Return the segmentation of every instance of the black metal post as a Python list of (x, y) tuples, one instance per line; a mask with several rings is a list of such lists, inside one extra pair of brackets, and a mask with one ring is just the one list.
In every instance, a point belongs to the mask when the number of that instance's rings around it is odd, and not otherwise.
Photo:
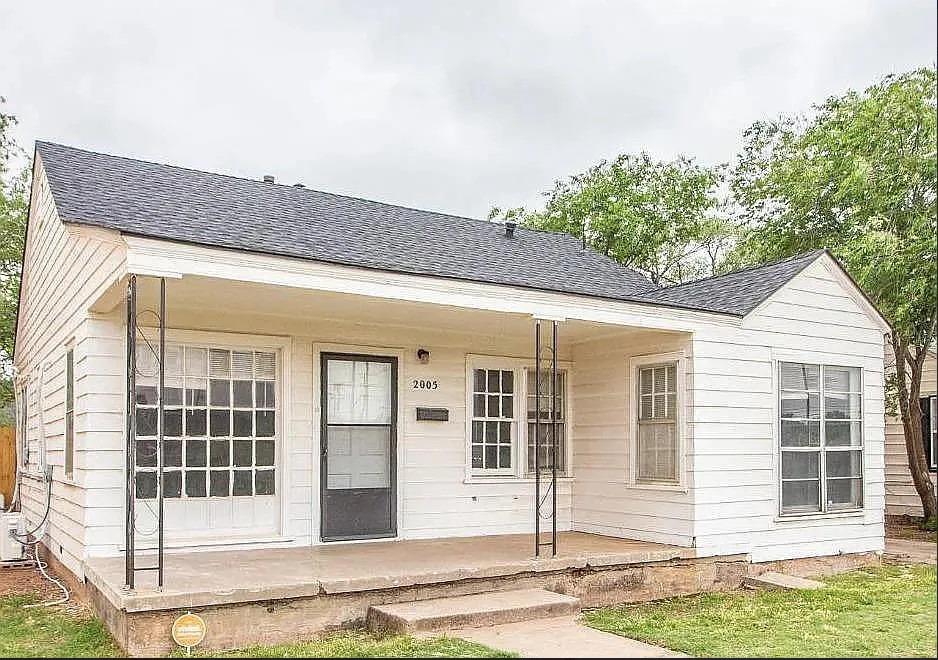
[(535, 378), (535, 438), (534, 447), (535, 461), (535, 495), (534, 499), (535, 527), (535, 555), (540, 557), (540, 504), (541, 500), (540, 489), (540, 451), (541, 407), (540, 384), (541, 358), (541, 329), (540, 320), (535, 321), (535, 368), (534, 372)]
[(551, 453), (551, 478), (552, 500), (552, 555), (556, 557), (557, 551), (557, 456), (558, 452), (557, 429), (557, 412), (556, 408), (558, 387), (558, 321), (552, 321), (552, 352), (550, 403)]
[(134, 589), (134, 537), (135, 515), (134, 507), (135, 493), (135, 435), (136, 431), (135, 418), (136, 335), (136, 276), (130, 275), (126, 299), (127, 317), (127, 380), (126, 425), (126, 483), (125, 556), (125, 586), (129, 589)]
[(157, 588), (161, 589), (163, 585), (164, 557), (164, 505), (163, 476), (164, 414), (165, 362), (166, 340), (166, 291), (165, 278), (160, 278), (159, 347), (159, 372), (157, 466), (158, 532), (157, 583)]

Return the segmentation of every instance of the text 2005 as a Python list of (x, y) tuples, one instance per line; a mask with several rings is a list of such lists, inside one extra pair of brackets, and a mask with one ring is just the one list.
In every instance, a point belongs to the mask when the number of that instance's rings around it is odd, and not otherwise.
[(438, 380), (434, 380), (414, 379), (412, 382), (412, 386), (414, 390), (434, 390), (438, 389), (439, 385)]

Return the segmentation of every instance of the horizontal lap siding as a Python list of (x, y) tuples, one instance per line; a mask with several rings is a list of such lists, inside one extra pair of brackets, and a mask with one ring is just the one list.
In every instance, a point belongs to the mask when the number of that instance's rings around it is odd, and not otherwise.
[[(398, 439), (400, 505), (398, 537), (403, 538), (427, 538), (532, 532), (534, 523), (534, 484), (526, 480), (466, 483), (466, 354), (531, 358), (534, 338), (472, 334), (423, 328), (340, 322), (316, 319), (233, 313), (218, 315), (201, 310), (174, 308), (169, 300), (172, 324), (195, 330), (289, 336), (292, 346), (290, 424), (283, 443), (287, 454), (283, 495), (287, 498), (285, 534), (296, 543), (318, 543), (320, 534), (320, 466), (317, 383), (319, 375), (315, 349), (356, 351), (356, 347), (390, 355), (399, 351), (404, 358), (399, 366), (401, 435)], [(571, 527), (571, 485), (566, 481), (559, 486), (558, 528), (565, 531)], [(448, 422), (416, 422), (417, 406), (444, 407), (450, 411)], [(436, 391), (412, 390), (412, 379), (436, 379), (441, 384)], [(418, 347), (431, 351), (430, 364), (422, 364), (415, 358)], [(562, 348), (561, 358), (568, 359), (567, 347)]]
[(576, 346), (574, 353), (573, 389), (575, 422), (573, 463), (575, 478), (573, 486), (573, 527), (577, 530), (688, 546), (692, 545), (693, 507), (689, 493), (638, 488), (629, 485), (630, 417), (631, 394), (630, 359), (634, 356), (672, 352), (688, 348), (689, 342), (676, 334), (648, 332), (632, 334), (619, 338), (585, 342)]
[[(744, 321), (742, 329), (710, 328), (695, 333), (693, 344), (694, 359), (689, 380), (694, 402), (691, 425), (694, 443), (690, 464), (694, 472), (694, 535), (701, 555), (749, 552), (754, 561), (882, 549), (884, 491), (883, 346), (881, 331), (822, 262), (815, 262)], [(866, 479), (865, 508), (861, 514), (818, 519), (778, 520), (778, 472), (775, 430), (776, 392), (772, 367), (773, 359), (785, 359), (795, 354), (814, 362), (837, 364), (846, 361), (864, 366), (865, 475)]]
[[(923, 516), (921, 500), (915, 488), (909, 469), (908, 455), (905, 442), (904, 429), (900, 416), (886, 416), (886, 445), (885, 456), (886, 478), (886, 511), (888, 515), (904, 515)], [(921, 397), (935, 395), (938, 378), (936, 370), (936, 358), (934, 353), (930, 353), (924, 364), (921, 387)], [(895, 363), (891, 348), (887, 347), (887, 363)], [(933, 484), (936, 480), (936, 473), (932, 470), (931, 475)]]
[[(45, 508), (47, 485), (36, 475), (40, 451), (53, 470), (52, 503), (44, 541), (63, 563), (80, 576), (83, 559), (103, 533), (106, 537), (112, 516), (93, 509), (88, 489), (104, 479), (112, 460), (97, 451), (122, 434), (111, 430), (115, 400), (107, 394), (114, 384), (108, 381), (110, 374), (97, 368), (93, 349), (95, 332), (88, 308), (123, 270), (124, 252), (116, 234), (64, 225), (58, 218), (40, 161), (36, 165), (25, 260), (15, 361), (19, 373), (30, 379), (29, 434), (31, 472), (21, 483), (21, 504), (30, 527), (39, 521)], [(64, 480), (65, 448), (65, 350), (70, 340), (75, 350), (75, 448), (74, 479)]]

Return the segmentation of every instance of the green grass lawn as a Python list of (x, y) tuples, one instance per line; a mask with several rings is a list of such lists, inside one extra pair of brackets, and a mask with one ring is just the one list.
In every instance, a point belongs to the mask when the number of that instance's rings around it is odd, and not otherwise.
[(101, 622), (89, 614), (66, 613), (56, 609), (39, 608), (23, 609), (22, 605), (37, 602), (35, 598), (19, 596), (0, 598), (0, 657), (116, 657), (120, 652)]
[(681, 597), (659, 602), (596, 610), (586, 613), (585, 620), (593, 627), (697, 656), (751, 657), (820, 657), (893, 656), (936, 657), (936, 571), (934, 566), (887, 565), (823, 579), (828, 587), (815, 591), (749, 591)]

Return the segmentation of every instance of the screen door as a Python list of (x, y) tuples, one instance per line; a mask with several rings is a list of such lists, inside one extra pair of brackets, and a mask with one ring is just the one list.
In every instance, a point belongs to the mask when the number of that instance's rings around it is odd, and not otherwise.
[(321, 377), (322, 388), (321, 475), (322, 539), (326, 541), (389, 537), (396, 536), (396, 454), (397, 358), (323, 353)]

